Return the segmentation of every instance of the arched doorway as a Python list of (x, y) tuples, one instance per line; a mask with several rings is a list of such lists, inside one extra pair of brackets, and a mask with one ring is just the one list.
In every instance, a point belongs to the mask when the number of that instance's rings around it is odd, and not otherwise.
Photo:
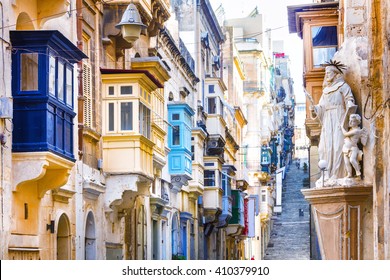
[(87, 218), (86, 222), (85, 235), (85, 259), (88, 260), (95, 260), (96, 258), (96, 240), (95, 225), (94, 216), (92, 212), (89, 212)]
[(57, 240), (57, 259), (60, 260), (70, 260), (71, 258), (71, 242), (70, 225), (69, 220), (66, 214), (62, 214), (59, 219), (58, 221)]

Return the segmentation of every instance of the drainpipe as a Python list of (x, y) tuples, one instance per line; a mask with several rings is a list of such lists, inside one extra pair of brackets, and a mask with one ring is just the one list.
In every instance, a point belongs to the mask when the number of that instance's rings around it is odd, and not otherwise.
[[(83, 65), (82, 61), (79, 61), (78, 64), (78, 117), (78, 152), (79, 160), (81, 160), (83, 155), (83, 129), (84, 107), (83, 84), (83, 78), (82, 80), (83, 72)], [(81, 50), (83, 49), (82, 26), (83, 17), (82, 12), (82, 0), (76, 0), (76, 10), (77, 24), (76, 22), (77, 30), (77, 47)]]
[[(204, 109), (204, 94), (203, 90), (204, 82), (204, 78), (202, 70), (201, 55), (201, 42), (200, 17), (201, 7), (200, 0), (197, 0), (194, 12), (195, 12), (195, 35), (194, 39), (195, 47), (194, 51), (195, 51), (194, 55), (195, 63), (195, 72), (197, 76), (200, 80), (197, 87), (198, 97), (196, 99), (201, 100), (201, 104)], [(195, 104), (198, 105), (200, 104)]]

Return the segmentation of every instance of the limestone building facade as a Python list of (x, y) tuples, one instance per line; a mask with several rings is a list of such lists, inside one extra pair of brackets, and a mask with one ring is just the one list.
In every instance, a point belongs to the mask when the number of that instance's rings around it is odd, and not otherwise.
[[(272, 60), (257, 47), (255, 57), (259, 67), (250, 69), (246, 52), (233, 38), (238, 35), (230, 28), (219, 24), (209, 1), (154, 0), (132, 1), (117, 0), (109, 1), (82, 0), (38, 1), (0, 1), (2, 12), (1, 52), (2, 82), (0, 86), (1, 194), (0, 259), (36, 259), (49, 260), (72, 259), (127, 259), (131, 260), (174, 259), (248, 259), (254, 256), (260, 260), (269, 235), (273, 190), (271, 160), (266, 157), (260, 165), (262, 151), (267, 152), (272, 140), (285, 135), (278, 126), (269, 131), (267, 122), (271, 122), (273, 89), (270, 85)], [(122, 18), (128, 15), (134, 19), (138, 35), (128, 34), (122, 27), (128, 23)], [(263, 189), (268, 194), (266, 210), (261, 212), (261, 197)], [(251, 108), (252, 97), (260, 107)], [(278, 160), (277, 169), (288, 163)], [(250, 89), (255, 83), (257, 90)]]

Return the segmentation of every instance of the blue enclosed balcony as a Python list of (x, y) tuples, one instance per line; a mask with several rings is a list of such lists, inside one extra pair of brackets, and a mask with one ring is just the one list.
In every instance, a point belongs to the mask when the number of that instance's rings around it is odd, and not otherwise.
[(171, 182), (178, 192), (183, 185), (187, 184), (188, 180), (191, 180), (192, 166), (191, 138), (192, 124), (192, 117), (195, 113), (187, 103), (172, 103), (168, 105), (168, 119), (170, 124), (168, 131), (168, 146), (170, 149), (168, 156), (168, 162), (169, 172), (171, 176)]
[(233, 178), (235, 178), (235, 174), (236, 168), (232, 165), (223, 165), (222, 168), (222, 187), (223, 191), (222, 204), (222, 212), (220, 216), (219, 217), (218, 227), (225, 227), (229, 224), (228, 223), (232, 216), (232, 198), (231, 187)]
[[(74, 84), (77, 74), (74, 64), (86, 57), (75, 45), (59, 32), (46, 30), (47, 31), (10, 31), (10, 38), (12, 46), (12, 80), (13, 114), (12, 159), (13, 166), (12, 173), (13, 179), (12, 190), (23, 195), (33, 196), (41, 199), (47, 191), (57, 189), (66, 184), (75, 161), (74, 152), (73, 120), (76, 114), (74, 108), (77, 104), (74, 91), (78, 88)], [(58, 189), (57, 193), (64, 192)], [(32, 189), (35, 194), (31, 193)]]
[(261, 161), (262, 171), (268, 173), (270, 172), (271, 158), (272, 153), (272, 149), (268, 146), (267, 145), (263, 145), (261, 148)]
[(87, 57), (77, 47), (58, 31), (11, 31), (10, 35), (12, 47), (12, 91), (14, 107), (13, 122), (14, 128), (12, 149), (14, 153), (31, 152), (51, 152), (70, 161), (74, 161), (73, 141), (74, 143), (73, 129), (75, 113), (74, 108), (77, 103), (74, 98), (74, 83), (77, 73), (74, 68), (74, 64)]

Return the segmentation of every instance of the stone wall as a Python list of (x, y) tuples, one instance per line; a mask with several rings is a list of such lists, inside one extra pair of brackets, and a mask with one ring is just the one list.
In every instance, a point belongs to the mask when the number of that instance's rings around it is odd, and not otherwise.
[[(390, 119), (388, 106), (389, 100), (389, 72), (388, 67), (389, 17), (386, 12), (388, 8), (388, 1), (345, 0), (339, 4), (345, 9), (341, 20), (344, 24), (344, 30), (345, 38), (342, 46), (333, 58), (340, 60), (348, 66), (346, 81), (350, 84), (359, 107), (358, 113), (362, 115), (362, 125), (369, 130), (369, 140), (363, 150), (364, 154), (363, 165), (364, 182), (373, 184), (373, 222), (373, 236), (372, 245), (373, 252), (365, 252), (365, 257), (371, 256), (376, 259), (388, 259), (390, 250), (388, 245), (390, 236), (389, 227), (389, 163), (390, 153), (389, 149)], [(367, 246), (370, 238), (365, 234), (364, 239)]]

